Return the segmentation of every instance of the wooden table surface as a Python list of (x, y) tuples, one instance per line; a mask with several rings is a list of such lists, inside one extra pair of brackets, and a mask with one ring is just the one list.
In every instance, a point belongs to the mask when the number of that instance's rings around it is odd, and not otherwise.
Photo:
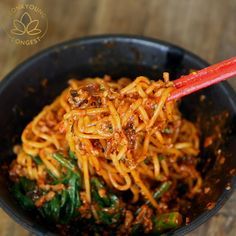
[[(29, 1), (1, 0), (0, 3), (0, 78), (2, 78), (19, 63), (36, 52), (44, 48), (62, 41), (87, 35), (91, 35), (109, 33), (125, 33), (149, 36), (171, 42), (190, 50), (210, 62), (213, 63), (236, 55), (236, 0), (135, 0), (56, 0), (33, 0)], [(7, 16), (11, 8), (16, 6), (20, 3), (32, 3), (39, 7), (47, 14), (48, 20), (48, 31), (40, 43), (32, 46), (20, 46), (12, 43), (3, 29), (11, 23)], [(236, 235), (236, 192), (224, 207), (214, 217), (194, 231), (188, 234), (194, 236), (198, 235), (219, 236), (231, 236)], [(15, 223), (7, 214), (0, 210), (0, 236), (26, 236), (31, 234)], [(230, 81), (232, 85), (236, 90), (236, 78)]]

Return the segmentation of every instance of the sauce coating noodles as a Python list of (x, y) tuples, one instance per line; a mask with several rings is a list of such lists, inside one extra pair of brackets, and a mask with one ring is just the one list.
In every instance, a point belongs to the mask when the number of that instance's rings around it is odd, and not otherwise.
[[(103, 199), (107, 192), (106, 188), (110, 189), (122, 199), (122, 205), (125, 210), (122, 212), (123, 218), (119, 232), (121, 234), (131, 226), (140, 223), (141, 215), (150, 211), (152, 215), (162, 216), (173, 211), (169, 204), (178, 193), (178, 184), (184, 184), (186, 195), (189, 199), (201, 191), (202, 181), (200, 174), (196, 169), (197, 159), (199, 152), (199, 133), (195, 125), (182, 117), (176, 101), (167, 102), (167, 98), (174, 89), (173, 84), (169, 79), (168, 73), (163, 73), (164, 80), (153, 81), (143, 76), (138, 77), (133, 81), (123, 77), (117, 81), (112, 81), (108, 75), (103, 78), (90, 78), (82, 80), (70, 80), (69, 85), (53, 103), (47, 106), (27, 125), (22, 134), (22, 146), (16, 147), (17, 157), (12, 163), (10, 173), (13, 180), (17, 182), (23, 177), (35, 182), (38, 189), (44, 192), (32, 202), (39, 208), (48, 203), (59, 193), (68, 190), (68, 183), (62, 181), (52, 182), (51, 179), (61, 179), (67, 174), (68, 170), (73, 173), (81, 172), (81, 184), (80, 197), (84, 203), (77, 209), (82, 216), (89, 218), (85, 213), (89, 210), (89, 216), (95, 218), (98, 223), (102, 221), (93, 196), (93, 178), (98, 177), (105, 187), (101, 187), (98, 191), (98, 196)], [(159, 227), (154, 221), (147, 223), (148, 220), (142, 222), (144, 232), (147, 233)], [(168, 185), (168, 189), (160, 197), (155, 195), (160, 189)], [(179, 214), (177, 227), (182, 221)], [(138, 207), (142, 209), (135, 214), (133, 213)], [(128, 194), (127, 201), (124, 196)], [(132, 210), (127, 206), (131, 205)]]

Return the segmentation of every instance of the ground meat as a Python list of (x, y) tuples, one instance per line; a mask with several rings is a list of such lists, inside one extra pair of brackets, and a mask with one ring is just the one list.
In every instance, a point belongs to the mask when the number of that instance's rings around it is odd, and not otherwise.
[(96, 83), (91, 83), (77, 90), (73, 89), (70, 90), (70, 95), (68, 99), (69, 104), (73, 105), (72, 106), (72, 108), (83, 108), (89, 105), (91, 107), (99, 107), (103, 104), (102, 103), (100, 96), (99, 97), (101, 91), (99, 85)]
[(50, 190), (57, 191), (55, 192), (60, 191), (65, 189), (65, 188), (64, 184), (58, 184), (54, 185), (44, 184), (45, 183), (41, 184), (40, 183), (39, 188), (40, 188), (47, 191)]
[(86, 196), (85, 192), (81, 192), (80, 195), (81, 199), (83, 204), (80, 206), (79, 211), (80, 213), (82, 218), (89, 219), (92, 217), (91, 209), (91, 205), (87, 202), (86, 197)]
[(95, 83), (91, 83), (87, 85), (86, 85), (84, 89), (84, 91), (87, 91), (91, 97), (92, 96), (95, 94), (95, 93), (100, 91), (100, 87), (99, 84)]
[(70, 90), (70, 95), (71, 95), (68, 99), (69, 104), (73, 105), (72, 106), (72, 108), (77, 108), (82, 106), (83, 104), (88, 102), (87, 98), (89, 97), (88, 93), (81, 89), (77, 90)]
[(125, 217), (124, 222), (119, 228), (119, 232), (118, 230), (117, 235), (121, 236), (122, 234), (122, 236), (125, 235), (129, 235), (131, 231), (134, 218), (133, 214), (130, 210), (126, 210), (125, 213)]
[(204, 146), (205, 148), (209, 146), (213, 143), (213, 137), (209, 136), (210, 137), (206, 137), (204, 142)]
[(144, 232), (147, 233), (152, 231), (153, 225), (151, 218), (153, 214), (153, 210), (146, 205), (142, 205), (141, 209), (136, 218), (133, 224), (142, 224), (144, 228)]
[(125, 129), (124, 129), (126, 137), (127, 137), (128, 141), (128, 149), (133, 149), (135, 144), (136, 137), (136, 133), (132, 123), (128, 123)]
[(36, 207), (41, 207), (44, 203), (50, 201), (53, 197), (54, 199), (55, 193), (56, 192), (51, 191), (49, 192), (38, 199), (35, 203)]
[(94, 148), (99, 151), (100, 150), (103, 152), (104, 151), (102, 146), (99, 140), (95, 139), (94, 139), (92, 140), (91, 141), (91, 142), (93, 146), (93, 148)]
[(126, 229), (129, 229), (131, 226), (132, 222), (134, 218), (134, 217), (131, 211), (127, 210), (126, 209), (124, 224)]

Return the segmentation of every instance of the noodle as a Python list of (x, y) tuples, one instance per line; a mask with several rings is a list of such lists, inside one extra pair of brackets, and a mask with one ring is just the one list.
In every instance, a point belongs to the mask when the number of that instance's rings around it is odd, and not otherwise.
[[(16, 177), (23, 176), (36, 182), (39, 189), (43, 189), (48, 191), (35, 202), (36, 207), (40, 207), (54, 199), (55, 194), (66, 190), (69, 182), (61, 183), (57, 181), (57, 185), (53, 185), (49, 179), (53, 177), (60, 180), (68, 172), (77, 175), (81, 170), (83, 177), (83, 181), (79, 191), (85, 191), (80, 194), (84, 204), (79, 209), (82, 216), (90, 217), (87, 210), (89, 209), (98, 222), (100, 216), (97, 211), (97, 206), (94, 202), (94, 177), (99, 177), (104, 181), (106, 186), (119, 193), (121, 199), (123, 195), (128, 193), (133, 195), (129, 203), (122, 204), (141, 204), (147, 200), (157, 213), (169, 212), (168, 203), (162, 203), (153, 196), (156, 189), (164, 182), (168, 180), (172, 182), (173, 200), (177, 191), (175, 187), (179, 182), (184, 183), (188, 186), (187, 194), (193, 196), (201, 191), (202, 181), (201, 177), (197, 170), (195, 165), (186, 163), (183, 158), (196, 158), (199, 153), (199, 141), (198, 132), (195, 125), (181, 117), (176, 101), (167, 102), (168, 97), (174, 88), (173, 83), (169, 81), (169, 73), (163, 73), (164, 81), (152, 81), (143, 76), (138, 77), (132, 82), (126, 78), (122, 78), (116, 82), (111, 81), (110, 77), (79, 80), (69, 80), (70, 87), (64, 90), (61, 94), (51, 105), (47, 106), (27, 125), (22, 134), (22, 147), (17, 154), (17, 158), (11, 165), (10, 175)], [(103, 186), (96, 184), (101, 188), (96, 196), (102, 198), (108, 193)], [(34, 158), (39, 158), (41, 163), (36, 162)], [(54, 155), (62, 155), (64, 159), (60, 160), (60, 156)]]

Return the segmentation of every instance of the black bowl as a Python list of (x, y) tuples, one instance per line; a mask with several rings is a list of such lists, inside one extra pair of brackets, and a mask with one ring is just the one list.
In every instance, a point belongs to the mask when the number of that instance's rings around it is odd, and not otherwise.
[[(13, 145), (20, 142), (20, 134), (25, 126), (41, 109), (44, 105), (48, 104), (66, 87), (68, 78), (73, 77), (82, 78), (90, 76), (101, 76), (108, 74), (115, 78), (125, 76), (133, 78), (138, 75), (145, 75), (153, 79), (158, 79), (163, 71), (169, 71), (172, 79), (189, 72), (190, 69), (200, 69), (209, 65), (205, 61), (185, 50), (167, 43), (142, 37), (118, 35), (89, 37), (71, 41), (50, 48), (36, 55), (20, 65), (7, 76), (0, 84), (0, 143), (1, 163), (10, 162), (14, 157), (12, 150)], [(226, 123), (222, 129), (227, 125), (232, 132), (224, 132), (224, 139), (209, 151), (202, 150), (202, 161), (199, 167), (203, 173), (205, 186), (210, 186), (211, 190), (209, 194), (202, 195), (193, 201), (193, 205), (189, 210), (189, 216), (192, 220), (190, 224), (181, 227), (171, 233), (182, 235), (194, 229), (216, 213), (231, 195), (236, 184), (236, 179), (233, 170), (236, 166), (236, 138), (235, 134), (236, 100), (236, 94), (228, 84), (224, 82), (182, 99), (181, 108), (185, 116), (194, 121), (197, 117), (201, 117), (202, 123), (202, 138), (213, 131), (211, 119), (214, 115), (227, 111), (229, 115)], [(39, 235), (56, 235), (54, 231), (39, 219), (22, 210), (9, 191), (10, 183), (7, 176), (1, 170), (0, 179), (0, 206), (16, 221), (30, 231)], [(223, 165), (216, 153), (220, 147), (226, 158)], [(201, 102), (199, 98), (202, 94), (206, 96), (205, 102)], [(204, 127), (207, 122), (209, 127)], [(47, 87), (44, 86), (47, 79)]]

